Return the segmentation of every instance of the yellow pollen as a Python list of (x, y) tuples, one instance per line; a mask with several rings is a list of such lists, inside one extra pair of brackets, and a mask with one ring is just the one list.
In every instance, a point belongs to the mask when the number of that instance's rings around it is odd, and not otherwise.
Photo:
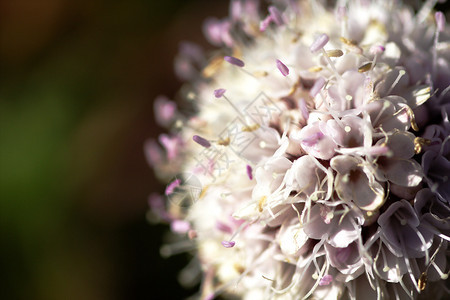
[(268, 72), (264, 71), (256, 71), (252, 73), (254, 74), (253, 75), (256, 77), (264, 77), (268, 76)]
[(349, 101), (353, 100), (353, 97), (351, 95), (347, 95), (346, 94), (345, 99)]
[(259, 144), (260, 148), (265, 148), (267, 145), (265, 141), (261, 141)]
[(212, 59), (210, 63), (206, 66), (202, 72), (202, 75), (207, 78), (212, 77), (218, 70), (221, 66), (223, 62), (224, 61), (223, 56), (219, 55)]
[(227, 138), (219, 140), (217, 143), (217, 144), (225, 146), (228, 146), (230, 143), (230, 137), (227, 137)]
[(343, 55), (343, 52), (342, 51), (338, 49), (333, 49), (335, 50), (330, 50), (326, 51), (327, 56), (332, 57), (339, 57)]
[(351, 127), (349, 126), (345, 126), (344, 129), (346, 132), (350, 132), (351, 131)]
[(340, 37), (340, 41), (345, 44), (351, 46), (356, 46), (356, 42), (348, 39), (344, 37)]
[(322, 71), (323, 69), (322, 67), (317, 66), (313, 67), (312, 67), (307, 70), (312, 73), (316, 73)]
[(372, 63), (370, 62), (367, 63), (358, 68), (358, 72), (361, 73), (363, 73), (370, 70), (372, 67)]
[(426, 145), (430, 145), (431, 141), (431, 140), (420, 137), (416, 137), (414, 140), (414, 149), (416, 154), (418, 154), (423, 150), (423, 146)]
[(237, 263), (234, 263), (233, 267), (234, 267), (237, 272), (241, 274), (244, 273), (245, 269), (243, 266)]
[(243, 132), (251, 132), (256, 130), (260, 128), (260, 125), (256, 123), (257, 124), (255, 124), (248, 126), (244, 126), (242, 129)]
[(312, 73), (319, 72), (323, 69), (323, 68), (319, 66), (315, 66), (308, 69), (308, 71)]
[(420, 291), (422, 291), (426, 288), (427, 280), (427, 276), (426, 272), (423, 272), (419, 278), (418, 281), (418, 286)]
[(205, 186), (202, 190), (200, 194), (199, 199), (201, 199), (205, 196), (207, 189), (208, 191), (209, 186), (207, 186), (209, 185)]
[(259, 212), (262, 212), (263, 210), (263, 206), (265, 205), (267, 197), (265, 196), (263, 196), (258, 202), (258, 208)]

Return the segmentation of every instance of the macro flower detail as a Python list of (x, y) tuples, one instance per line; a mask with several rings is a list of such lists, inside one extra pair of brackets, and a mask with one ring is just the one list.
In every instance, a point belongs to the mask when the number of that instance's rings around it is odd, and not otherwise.
[[(244, 299), (442, 299), (449, 297), (448, 243), (450, 239), (450, 38), (450, 29), (443, 13), (432, 11), (436, 1), (427, 1), (416, 10), (401, 1), (362, 0), (338, 1), (336, 7), (327, 6), (327, 1), (272, 1), (268, 6), (256, 0), (231, 0), (230, 16), (221, 20), (208, 18), (203, 30), (211, 43), (220, 47), (220, 51), (205, 55), (196, 46), (185, 47), (179, 57), (191, 58), (191, 64), (184, 62), (186, 85), (183, 101), (192, 109), (176, 111), (178, 106), (166, 99), (155, 101), (156, 120), (171, 132), (145, 145), (147, 158), (160, 178), (168, 180), (177, 174), (190, 174), (201, 182), (201, 191), (195, 194), (180, 186), (182, 181), (167, 181), (166, 195), (176, 188), (185, 191), (191, 205), (181, 207), (169, 199), (166, 206), (153, 194), (151, 204), (156, 215), (171, 225), (172, 231), (185, 238), (185, 248), (198, 258), (197, 268), (202, 271), (201, 289), (196, 297), (212, 300), (216, 296)], [(163, 249), (176, 248), (173, 253), (180, 252), (179, 245), (169, 245)]]

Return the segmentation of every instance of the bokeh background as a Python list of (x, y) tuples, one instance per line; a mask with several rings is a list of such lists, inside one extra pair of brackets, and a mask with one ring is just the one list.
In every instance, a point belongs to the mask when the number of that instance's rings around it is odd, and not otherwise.
[(187, 262), (188, 257), (181, 255), (166, 259), (160, 258), (159, 249), (164, 240), (165, 225), (150, 225), (146, 219), (148, 194), (155, 191), (162, 192), (164, 187), (158, 184), (143, 155), (143, 142), (149, 138), (155, 138), (162, 129), (157, 127), (153, 119), (153, 100), (159, 93), (173, 97), (181, 84), (174, 76), (173, 60), (181, 40), (191, 40), (208, 47), (201, 30), (202, 21), (209, 15), (221, 17), (228, 13), (227, 1), (177, 0), (0, 0), (0, 299), (54, 300), (69, 299), (180, 299), (192, 294), (194, 290), (182, 290), (177, 281), (177, 273)]

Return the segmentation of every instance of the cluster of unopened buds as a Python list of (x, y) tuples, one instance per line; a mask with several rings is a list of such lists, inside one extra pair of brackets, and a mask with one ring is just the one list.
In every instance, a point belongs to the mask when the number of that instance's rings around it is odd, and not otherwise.
[[(184, 251), (195, 251), (194, 264), (202, 275), (200, 298), (211, 299), (219, 295), (250, 299), (442, 299), (449, 297), (450, 187), (450, 29), (442, 12), (434, 11), (435, 1), (426, 1), (421, 7), (413, 8), (400, 1), (368, 0), (337, 1), (335, 7), (329, 7), (321, 1), (274, 1), (265, 5), (256, 0), (231, 0), (229, 17), (222, 20), (208, 19), (204, 27), (207, 38), (221, 49), (205, 56), (200, 47), (185, 42), (175, 61), (176, 73), (187, 81), (181, 92), (183, 109), (177, 109), (175, 102), (161, 96), (155, 102), (156, 118), (160, 125), (170, 127), (170, 133), (146, 144), (146, 154), (157, 175), (168, 182), (164, 197), (154, 194), (149, 198), (153, 216), (170, 223), (172, 231), (179, 234), (179, 240), (162, 248), (164, 256)], [(196, 276), (192, 267), (180, 277), (185, 282)]]

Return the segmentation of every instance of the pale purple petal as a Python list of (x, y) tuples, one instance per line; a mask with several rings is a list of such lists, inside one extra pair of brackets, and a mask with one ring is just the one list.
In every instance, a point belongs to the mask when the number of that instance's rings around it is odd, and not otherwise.
[(391, 159), (388, 164), (385, 165), (384, 168), (385, 173), (388, 180), (398, 185), (403, 186), (411, 187), (416, 186), (422, 181), (423, 175), (422, 169), (420, 165), (416, 161), (412, 160), (398, 159)]
[(158, 96), (155, 100), (154, 104), (154, 108), (155, 118), (159, 126), (167, 126), (170, 122), (174, 120), (176, 110), (176, 106), (175, 102), (169, 100), (167, 97), (163, 96)]
[(216, 220), (216, 227), (219, 231), (230, 234), (233, 232), (232, 228), (228, 225), (218, 220), (217, 222)]
[(154, 140), (150, 140), (144, 143), (144, 153), (146, 158), (148, 162), (151, 166), (155, 166), (162, 162), (163, 158), (163, 155), (162, 150), (158, 144)]

